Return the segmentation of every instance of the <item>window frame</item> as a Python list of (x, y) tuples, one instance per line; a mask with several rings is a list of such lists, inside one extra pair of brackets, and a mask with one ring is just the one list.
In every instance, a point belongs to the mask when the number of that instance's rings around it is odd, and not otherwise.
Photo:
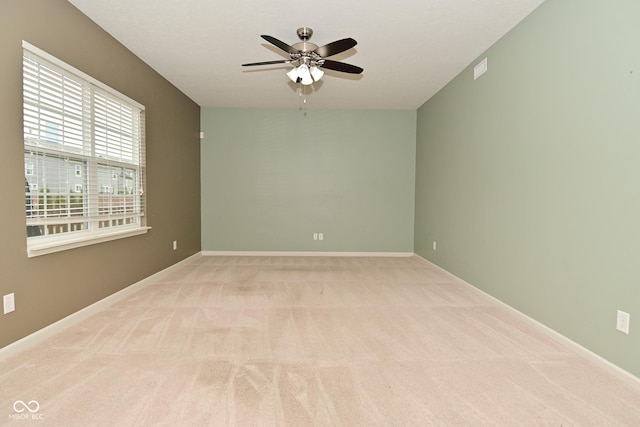
[[(94, 115), (100, 113), (93, 101), (87, 110), (83, 106), (83, 114), (89, 111), (92, 123), (91, 132), (83, 132), (82, 145), (90, 145), (90, 154), (76, 154), (59, 150), (39, 147), (27, 142), (26, 133), (23, 141), (25, 157), (30, 153), (34, 153), (46, 160), (58, 156), (74, 161), (83, 161), (93, 166), (93, 171), (86, 170), (77, 176), (78, 167), (73, 168), (76, 178), (83, 178), (83, 190), (87, 196), (83, 198), (82, 216), (61, 216), (59, 223), (68, 226), (66, 230), (57, 234), (48, 234), (44, 236), (33, 236), (29, 230), (34, 227), (33, 205), (32, 192), (26, 191), (27, 209), (26, 215), (27, 231), (27, 256), (32, 257), (143, 234), (152, 228), (146, 225), (146, 198), (145, 107), (134, 100), (55, 57), (23, 40), (23, 56), (32, 55), (53, 66), (65, 76), (79, 81), (91, 91), (91, 99), (96, 96), (117, 100), (139, 112), (140, 123), (138, 127), (139, 145), (134, 146), (138, 151), (135, 156), (136, 161), (108, 160), (96, 153), (98, 147), (103, 148), (104, 141), (98, 139), (93, 123), (96, 119)], [(99, 169), (108, 169), (135, 172), (134, 187), (128, 187), (123, 190), (123, 199), (120, 203), (133, 203), (134, 209), (123, 218), (133, 219), (134, 223), (127, 223), (112, 212), (105, 214), (100, 212), (101, 206), (97, 201), (102, 195), (97, 180), (100, 173)], [(70, 231), (73, 223), (86, 223), (80, 231)], [(48, 126), (45, 122), (45, 140), (49, 135)], [(38, 167), (34, 165), (35, 173), (39, 175)], [(23, 92), (23, 106), (27, 104)], [(47, 214), (40, 222), (47, 222)], [(23, 124), (26, 128), (25, 116), (23, 114)], [(94, 184), (89, 184), (86, 180), (93, 180)], [(26, 78), (23, 71), (23, 85)], [(132, 188), (136, 190), (129, 193)]]

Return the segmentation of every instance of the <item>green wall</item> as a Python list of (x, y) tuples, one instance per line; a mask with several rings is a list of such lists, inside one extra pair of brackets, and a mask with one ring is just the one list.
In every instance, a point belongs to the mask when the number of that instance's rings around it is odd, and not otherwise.
[[(202, 251), (318, 251), (341, 252), (413, 252), (416, 111), (361, 111), (278, 109), (246, 109), (202, 108), (201, 121), (205, 137), (201, 143), (202, 229)], [(324, 233), (324, 241), (313, 241), (312, 236), (317, 232)]]
[[(598, 0), (548, 0), (418, 110), (415, 247), (417, 253), (636, 375), (640, 376), (640, 152), (640, 3), (636, 0), (605, 2)], [(627, 336), (614, 329), (617, 309), (631, 313), (631, 332)], [(474, 82), (472, 66), (486, 56), (489, 71)], [(432, 241), (437, 241), (437, 252), (432, 249)]]

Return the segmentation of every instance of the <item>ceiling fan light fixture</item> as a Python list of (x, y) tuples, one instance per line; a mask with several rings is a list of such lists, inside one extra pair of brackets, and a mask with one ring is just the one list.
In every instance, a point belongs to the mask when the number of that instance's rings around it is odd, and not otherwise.
[(304, 63), (299, 66), (292, 69), (286, 73), (289, 78), (295, 83), (300, 83), (304, 85), (311, 85), (315, 81), (319, 81), (325, 73), (315, 65), (310, 67)]

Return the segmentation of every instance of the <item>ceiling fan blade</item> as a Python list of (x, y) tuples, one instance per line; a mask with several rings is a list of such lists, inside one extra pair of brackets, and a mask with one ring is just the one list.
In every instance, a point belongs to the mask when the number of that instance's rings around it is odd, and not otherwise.
[(250, 63), (242, 64), (242, 66), (254, 66), (265, 65), (278, 64), (289, 63), (292, 61), (288, 60), (277, 60), (275, 61), (269, 61)]
[(298, 50), (287, 44), (271, 36), (267, 35), (261, 35), (262, 38), (280, 49), (290, 54), (295, 54), (299, 52)]
[(315, 50), (315, 53), (324, 58), (330, 56), (343, 52), (357, 45), (356, 39), (349, 38), (345, 38), (328, 44), (320, 47)]
[(324, 64), (320, 67), (324, 68), (342, 72), (354, 74), (359, 74), (363, 72), (363, 69), (360, 67), (345, 63), (336, 61), (328, 60), (324, 60)]

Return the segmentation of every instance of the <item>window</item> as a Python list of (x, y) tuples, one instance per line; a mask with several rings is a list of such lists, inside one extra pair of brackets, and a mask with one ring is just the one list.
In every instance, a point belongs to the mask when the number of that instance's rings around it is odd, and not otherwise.
[(144, 110), (143, 106), (26, 42), (23, 42), (23, 82), (24, 138), (27, 242), (29, 257), (139, 234), (146, 232), (144, 184), (145, 165)]

